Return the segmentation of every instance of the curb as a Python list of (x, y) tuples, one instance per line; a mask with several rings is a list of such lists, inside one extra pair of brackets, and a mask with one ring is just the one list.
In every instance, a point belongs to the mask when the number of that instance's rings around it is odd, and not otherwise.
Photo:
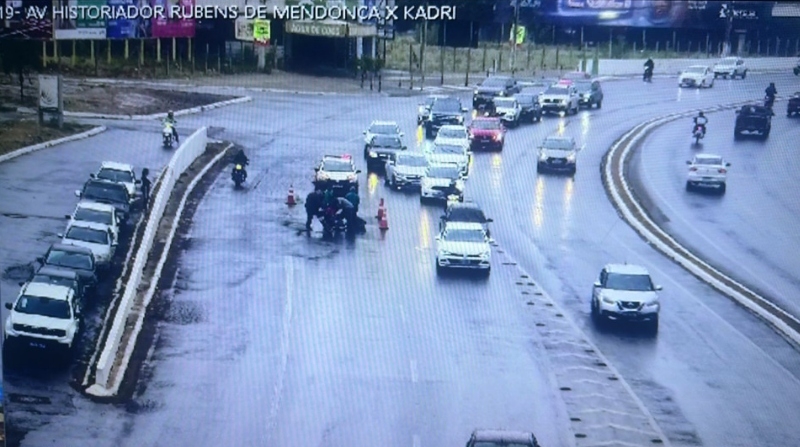
[(130, 336), (130, 341), (126, 347), (121, 363), (114, 378), (112, 387), (108, 389), (96, 383), (91, 385), (85, 389), (85, 393), (95, 397), (106, 398), (115, 396), (118, 391), (127, 370), (128, 365), (137, 343), (138, 336), (141, 330), (147, 313), (146, 311), (157, 289), (163, 267), (169, 255), (174, 236), (178, 229), (178, 223), (181, 217), (187, 201), (196, 186), (204, 177), (209, 170), (226, 155), (229, 149), (234, 146), (232, 142), (216, 156), (205, 165), (188, 186), (184, 194), (173, 218), (173, 224), (167, 237), (163, 251), (152, 277), (142, 305), (143, 311), (138, 318)]
[[(114, 120), (153, 120), (165, 118), (168, 113), (161, 113), (146, 115), (110, 115), (94, 113), (80, 112), (64, 112), (65, 116), (81, 118), (90, 118)], [(200, 113), (206, 111), (230, 105), (252, 101), (252, 97), (246, 96), (242, 97), (201, 106), (179, 110), (173, 113), (176, 116), (181, 116)]]
[(99, 126), (87, 131), (77, 134), (25, 147), (0, 156), (0, 163), (8, 161), (18, 157), (24, 155), (61, 144), (87, 138), (103, 132), (108, 129), (104, 126)]
[[(693, 115), (696, 111), (673, 114), (641, 123), (627, 132), (614, 143), (604, 157), (601, 172), (605, 189), (615, 207), (626, 222), (652, 246), (692, 274), (750, 311), (769, 324), (782, 336), (796, 345), (800, 345), (800, 320), (752, 290), (711, 266), (678, 242), (663, 229), (655, 223), (636, 198), (625, 177), (625, 165), (631, 154), (637, 147), (642, 138), (655, 128), (675, 120)], [(752, 102), (738, 102), (705, 110), (710, 113), (732, 109)], [(621, 190), (615, 187), (614, 178), (620, 178)]]

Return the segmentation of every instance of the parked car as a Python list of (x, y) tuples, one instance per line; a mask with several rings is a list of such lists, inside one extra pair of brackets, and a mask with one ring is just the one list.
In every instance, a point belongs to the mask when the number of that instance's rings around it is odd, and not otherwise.
[(709, 67), (701, 65), (695, 65), (689, 67), (682, 72), (679, 77), (678, 84), (679, 87), (686, 87), (709, 88), (713, 87), (714, 81), (714, 75), (713, 70)]
[(506, 130), (499, 118), (493, 117), (478, 117), (473, 119), (468, 128), (471, 142), (470, 149), (474, 150), (486, 148), (502, 151), (504, 146), (504, 137)]
[(522, 92), (514, 96), (521, 109), (520, 118), (522, 120), (529, 120), (532, 122), (537, 122), (541, 121), (542, 115), (541, 107), (539, 103), (539, 99), (538, 94), (534, 94)]
[(788, 100), (787, 109), (787, 116), (793, 116), (800, 113), (800, 92), (795, 92), (793, 96)]
[(771, 120), (774, 113), (772, 109), (759, 105), (746, 105), (736, 111), (736, 119), (734, 131), (734, 138), (739, 138), (746, 133), (759, 135), (763, 138), (767, 138), (771, 130)]
[(607, 320), (642, 323), (647, 324), (653, 333), (658, 331), (660, 304), (657, 292), (661, 290), (661, 286), (654, 285), (650, 275), (646, 268), (637, 265), (621, 264), (608, 264), (601, 270), (598, 280), (593, 284), (591, 304), (591, 314), (596, 323), (602, 323)]
[(4, 333), (4, 350), (15, 347), (24, 347), (28, 349), (43, 350), (52, 350), (65, 357), (70, 353), (81, 324), (81, 310), (73, 289), (65, 286), (39, 283), (30, 283), (21, 289), (17, 298), (13, 303), (6, 303), (5, 306), (10, 312), (5, 322)]
[(714, 77), (716, 78), (720, 76), (724, 78), (730, 77), (734, 80), (737, 76), (744, 80), (748, 71), (744, 60), (738, 57), (727, 57), (722, 59), (714, 65), (713, 69)]
[(575, 87), (579, 96), (579, 105), (590, 108), (594, 107), (601, 108), (604, 97), (604, 94), (599, 81), (595, 80), (579, 80), (574, 83)]
[(71, 215), (66, 215), (65, 218), (69, 220), (67, 227), (78, 222), (88, 222), (106, 225), (112, 232), (116, 241), (119, 242), (120, 228), (121, 219), (112, 205), (82, 200), (77, 204), (75, 209)]
[(106, 161), (101, 164), (100, 169), (95, 173), (90, 175), (91, 178), (105, 180), (116, 183), (122, 184), (128, 191), (130, 203), (133, 204), (137, 197), (137, 186), (142, 182), (137, 179), (132, 165), (116, 162)]
[(87, 288), (82, 279), (75, 271), (66, 269), (49, 266), (41, 266), (28, 281), (18, 283), (21, 286), (31, 283), (36, 283), (49, 284), (69, 287), (73, 289), (80, 303), (83, 304), (86, 298)]
[(97, 268), (94, 256), (91, 250), (81, 247), (58, 243), (50, 246), (45, 255), (36, 259), (44, 268), (45, 266), (74, 271), (79, 277), (84, 286), (84, 295), (88, 296), (93, 293), (98, 281)]
[(76, 222), (67, 227), (66, 231), (58, 236), (62, 238), (61, 244), (83, 247), (91, 250), (98, 268), (102, 269), (106, 271), (110, 268), (111, 262), (116, 251), (117, 242), (113, 233), (107, 225), (89, 222)]
[(491, 105), (496, 97), (507, 97), (512, 96), (521, 90), (515, 79), (507, 76), (490, 76), (477, 86), (473, 93), (473, 109), (484, 109)]
[(127, 187), (122, 184), (106, 180), (96, 179), (91, 179), (86, 182), (81, 190), (76, 190), (75, 195), (81, 199), (110, 205), (114, 206), (122, 224), (126, 223), (127, 220), (130, 215), (131, 200)]
[(317, 190), (322, 190), (331, 189), (338, 196), (343, 196), (348, 193), (351, 187), (359, 188), (358, 174), (362, 171), (357, 169), (349, 153), (342, 155), (325, 155), (319, 164), (315, 169), (315, 173), (313, 182)]
[(490, 239), (483, 229), (482, 225), (477, 223), (453, 222), (446, 225), (436, 238), (436, 268), (437, 274), (441, 274), (446, 269), (479, 269), (489, 276), (491, 269), (491, 250)]
[(724, 194), (726, 190), (727, 174), (730, 163), (725, 162), (721, 156), (710, 154), (698, 154), (692, 160), (685, 162), (689, 166), (687, 175), (686, 188), (687, 191), (692, 191), (698, 188), (707, 188), (716, 189), (720, 194)]

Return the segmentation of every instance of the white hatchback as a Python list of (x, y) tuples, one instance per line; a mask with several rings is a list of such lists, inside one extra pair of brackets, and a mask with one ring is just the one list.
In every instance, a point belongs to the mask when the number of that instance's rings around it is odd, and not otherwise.
[(678, 84), (679, 87), (686, 87), (709, 88), (713, 87), (715, 75), (713, 71), (710, 67), (702, 65), (695, 65), (689, 67), (682, 72), (679, 77)]
[(698, 154), (690, 161), (685, 162), (689, 166), (687, 174), (686, 190), (691, 191), (697, 188), (712, 188), (717, 190), (720, 194), (724, 194), (726, 190), (728, 168), (731, 164), (726, 162), (721, 156), (710, 154)]

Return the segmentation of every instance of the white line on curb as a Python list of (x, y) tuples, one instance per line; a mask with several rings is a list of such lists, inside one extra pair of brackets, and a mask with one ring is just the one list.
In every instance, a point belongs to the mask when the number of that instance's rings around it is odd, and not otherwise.
[(0, 163), (8, 161), (23, 155), (65, 143), (87, 138), (98, 134), (108, 129), (104, 126), (99, 126), (88, 131), (73, 135), (22, 148), (0, 156)]
[[(165, 118), (168, 113), (161, 113), (146, 115), (119, 115), (79, 112), (65, 112), (64, 115), (70, 117), (97, 119), (120, 120), (153, 120)], [(251, 96), (247, 96), (201, 106), (179, 110), (174, 112), (174, 116), (182, 116), (191, 114), (195, 114), (214, 109), (235, 104), (247, 102), (252, 100)]]
[(86, 389), (86, 393), (98, 397), (108, 397), (116, 395), (123, 379), (140, 332), (142, 327), (147, 308), (155, 293), (160, 276), (169, 253), (174, 236), (177, 231), (179, 222), (189, 196), (208, 171), (222, 158), (234, 144), (230, 144), (211, 160), (194, 178), (187, 188), (175, 214), (170, 231), (167, 238), (160, 258), (150, 282), (150, 286), (146, 294), (139, 317), (130, 336), (130, 341), (127, 346), (123, 358), (114, 378), (112, 387), (108, 389), (96, 383)]

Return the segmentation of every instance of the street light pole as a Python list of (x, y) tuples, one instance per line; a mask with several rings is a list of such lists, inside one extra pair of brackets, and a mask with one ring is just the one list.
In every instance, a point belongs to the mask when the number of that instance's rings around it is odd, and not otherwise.
[(519, 22), (519, 0), (515, 0), (514, 5), (514, 23), (512, 28), (511, 39), (512, 48), (511, 61), (511, 70), (512, 76), (514, 75), (516, 63), (517, 36)]
[(734, 16), (733, 9), (733, 4), (731, 3), (726, 5), (725, 11), (726, 29), (725, 40), (722, 57), (726, 57), (730, 55), (732, 46), (731, 43), (731, 36), (733, 20)]

